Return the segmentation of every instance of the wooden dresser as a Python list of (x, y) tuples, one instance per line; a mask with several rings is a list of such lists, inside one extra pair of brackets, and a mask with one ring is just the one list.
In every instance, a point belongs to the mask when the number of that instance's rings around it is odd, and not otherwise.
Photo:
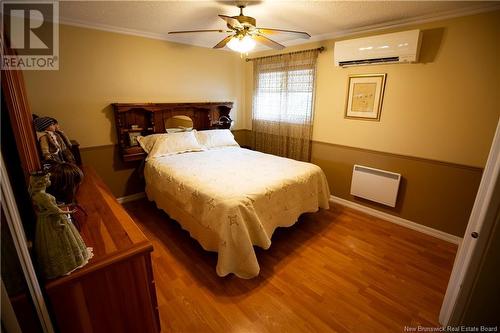
[(161, 332), (151, 260), (152, 245), (117, 201), (92, 168), (84, 167), (85, 178), (77, 194), (78, 203), (83, 207), (88, 216), (81, 213), (76, 215), (81, 227), (80, 232), (88, 247), (93, 247), (94, 256), (86, 266), (67, 276), (48, 281), (45, 286), (55, 323), (61, 332), (81, 333), (112, 332)]

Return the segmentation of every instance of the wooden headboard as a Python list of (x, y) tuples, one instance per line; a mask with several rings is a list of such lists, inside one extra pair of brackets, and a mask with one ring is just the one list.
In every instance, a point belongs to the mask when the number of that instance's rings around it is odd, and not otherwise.
[(190, 117), (193, 121), (193, 128), (199, 130), (222, 128), (229, 128), (229, 124), (225, 123), (223, 124), (219, 121), (220, 117), (225, 116), (229, 118), (229, 114), (233, 106), (232, 102), (202, 102), (198, 103), (113, 103), (115, 118), (115, 123), (120, 153), (124, 161), (142, 160), (146, 155), (141, 147), (137, 145), (133, 138), (136, 135), (146, 135), (158, 133), (165, 133), (164, 122), (172, 116), (183, 115)]

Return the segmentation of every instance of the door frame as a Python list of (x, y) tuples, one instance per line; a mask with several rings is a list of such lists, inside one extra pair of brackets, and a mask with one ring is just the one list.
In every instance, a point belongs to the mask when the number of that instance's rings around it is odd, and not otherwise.
[[(497, 208), (499, 204), (500, 196), (499, 171), (500, 173), (500, 120), (499, 120), (490, 150), (487, 162), (483, 173), (478, 191), (465, 233), (462, 242), (459, 247), (449, 282), (439, 316), (439, 321), (441, 325), (446, 326), (459, 324), (473, 288), (476, 275), (495, 223), (495, 216)], [(472, 236), (473, 233), (477, 233), (477, 238)]]
[(37, 277), (31, 259), (27, 245), (27, 242), (18, 209), (4, 162), (3, 154), (0, 154), (1, 201), (1, 205), (6, 218), (7, 222), (19, 260), (35, 308), (43, 330), (46, 333), (54, 333), (53, 327)]

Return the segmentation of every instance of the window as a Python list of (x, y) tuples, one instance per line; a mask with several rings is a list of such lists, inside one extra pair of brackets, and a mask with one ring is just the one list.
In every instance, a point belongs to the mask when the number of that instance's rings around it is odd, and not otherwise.
[(254, 108), (254, 119), (259, 120), (275, 121), (291, 123), (303, 123), (311, 118), (314, 83), (314, 73), (313, 69), (296, 69), (294, 70), (263, 72), (258, 74)]
[(310, 143), (312, 135), (313, 105), (316, 65), (319, 49), (314, 49), (252, 59), (254, 63), (254, 88), (252, 118), (253, 147), (259, 151), (306, 161), (310, 160)]

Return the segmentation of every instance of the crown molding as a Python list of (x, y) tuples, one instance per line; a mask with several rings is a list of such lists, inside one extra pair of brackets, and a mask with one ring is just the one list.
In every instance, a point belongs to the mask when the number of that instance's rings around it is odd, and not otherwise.
[[(342, 30), (335, 32), (318, 35), (312, 37), (306, 41), (302, 39), (294, 40), (283, 42), (286, 46), (290, 46), (339, 38), (357, 34), (360, 34), (412, 25), (421, 24), (454, 18), (473, 15), (498, 10), (500, 10), (500, 4), (471, 8), (464, 8), (426, 15), (408, 19), (396, 20), (383, 23), (365, 26), (357, 28)], [(141, 37), (152, 39), (161, 40), (179, 44), (206, 48), (210, 48), (198, 42), (191, 42), (174, 40), (169, 36), (165, 34), (161, 34), (104, 24), (90, 22), (84, 20), (70, 19), (60, 16), (59, 23), (67, 25), (98, 30)], [(262, 51), (262, 48), (256, 48), (252, 53)], [(225, 51), (229, 50), (221, 49)]]
[[(336, 32), (323, 34), (311, 37), (307, 42), (308, 43), (340, 38), (357, 34), (361, 34), (390, 29), (426, 23), (461, 17), (474, 15), (491, 11), (500, 10), (500, 4), (496, 4), (494, 5), (486, 5), (482, 7), (456, 9), (439, 13), (430, 14), (408, 19), (395, 20), (379, 24), (370, 25), (357, 28), (341, 30)], [(303, 40), (294, 40), (286, 43), (288, 46), (304, 44)]]
[(123, 34), (154, 39), (164, 40), (168, 40), (164, 34), (161, 34), (132, 29), (110, 25), (95, 23), (83, 20), (72, 19), (68, 19), (61, 16), (58, 23), (73, 26), (87, 28), (98, 30)]
[(61, 24), (78, 27), (97, 30), (140, 37), (159, 40), (166, 41), (173, 43), (182, 44), (188, 46), (193, 46), (197, 47), (210, 48), (198, 42), (191, 43), (175, 40), (173, 40), (169, 35), (155, 33), (139, 30), (126, 28), (103, 24), (95, 23), (83, 20), (70, 19), (59, 17), (59, 23)]

